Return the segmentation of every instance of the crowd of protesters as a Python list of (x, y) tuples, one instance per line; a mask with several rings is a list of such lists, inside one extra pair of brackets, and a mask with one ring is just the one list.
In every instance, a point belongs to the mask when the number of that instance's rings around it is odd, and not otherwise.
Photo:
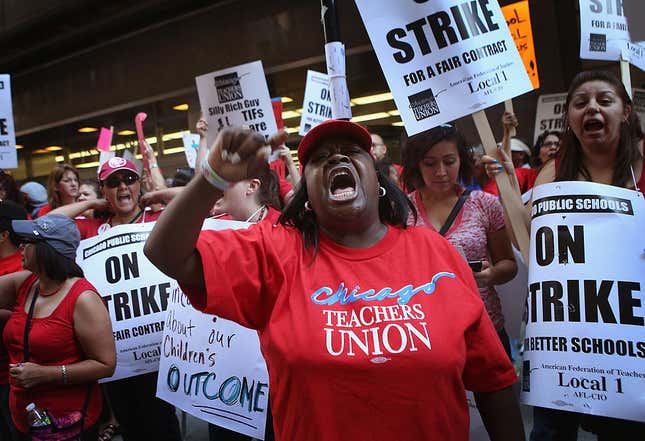
[[(8, 172), (0, 172), (0, 317), (4, 329), (0, 355), (0, 440), (30, 439), (25, 406), (32, 401), (62, 419), (79, 410), (80, 420), (69, 426), (84, 440), (107, 440), (119, 432), (125, 440), (179, 440), (181, 436), (174, 406), (156, 398), (156, 372), (98, 385), (97, 381), (113, 374), (116, 356), (109, 317), (98, 293), (73, 260), (80, 240), (103, 234), (116, 225), (157, 222), (145, 246), (145, 254), (158, 268), (178, 281), (195, 308), (226, 318), (258, 331), (271, 382), (271, 414), (266, 439), (359, 440), (467, 439), (468, 414), (464, 390), (471, 390), (492, 441), (525, 439), (513, 383), (518, 381), (512, 364), (514, 352), (505, 327), (504, 312), (495, 287), (514, 278), (518, 267), (512, 248), (514, 238), (493, 177), (507, 172), (515, 190), (529, 200), (531, 188), (544, 182), (582, 180), (645, 191), (643, 168), (643, 132), (621, 81), (604, 72), (582, 72), (573, 80), (567, 96), (564, 132), (542, 132), (532, 149), (524, 139), (510, 135), (519, 125), (514, 115), (506, 112), (501, 122), (504, 132), (497, 159), (486, 155), (481, 145), (469, 145), (454, 125), (446, 124), (413, 136), (401, 135), (401, 166), (393, 161), (383, 138), (350, 121), (331, 120), (314, 127), (298, 144), (299, 169), (293, 162), (284, 131), (268, 139), (240, 128), (222, 130), (212, 146), (206, 145), (207, 123), (201, 118), (195, 127), (200, 136), (196, 170), (184, 169), (167, 182), (150, 146), (142, 146), (149, 164), (145, 171), (127, 159), (115, 157), (102, 164), (96, 180), (81, 181), (75, 167), (65, 164), (55, 166), (45, 186), (33, 181), (18, 185)], [(357, 310), (353, 303), (321, 294), (320, 288), (340, 282), (348, 289), (390, 290), (379, 302), (406, 315), (409, 325), (433, 334), (432, 351), (417, 350), (395, 358), (378, 357), (359, 365), (328, 340), (328, 352), (318, 351), (321, 332), (339, 325), (334, 318)], [(600, 441), (637, 439), (645, 433), (644, 424), (535, 407), (531, 441), (575, 440), (580, 425), (596, 433)], [(207, 216), (257, 224), (247, 230), (199, 231)], [(441, 295), (404, 298), (401, 286), (421, 287), (430, 280)], [(210, 440), (245, 440), (250, 438), (211, 426)], [(383, 384), (396, 393), (384, 401)], [(428, 311), (442, 311), (425, 321)], [(452, 280), (440, 280), (449, 269)], [(246, 262), (231, 270), (230, 262)], [(276, 160), (267, 161), (271, 149)]]

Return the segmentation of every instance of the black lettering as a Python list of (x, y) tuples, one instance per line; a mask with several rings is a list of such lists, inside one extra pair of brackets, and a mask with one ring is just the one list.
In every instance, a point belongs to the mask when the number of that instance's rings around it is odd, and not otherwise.
[(141, 293), (141, 298), (143, 309), (144, 314), (149, 314), (152, 312), (159, 312), (161, 311), (154, 297), (156, 285), (148, 287), (142, 287), (140, 291)]
[(537, 293), (540, 289), (540, 282), (536, 282), (529, 285), (529, 289), (531, 297), (531, 322), (537, 322)]
[(474, 0), (469, 3), (471, 4), (465, 3), (461, 4), (461, 8), (469, 27), (471, 35), (476, 36), (480, 35), (480, 33), (484, 33), (488, 32), (488, 31), (478, 15), (477, 14), (477, 2), (478, 1)]
[(117, 282), (121, 279), (121, 270), (119, 261), (116, 256), (112, 256), (105, 260), (105, 266), (106, 278), (109, 283), (113, 284)]
[(164, 312), (167, 309), (169, 296), (170, 296), (170, 284), (171, 283), (167, 282), (159, 285), (159, 294), (161, 306), (161, 308)]
[(396, 28), (388, 32), (386, 36), (388, 43), (391, 47), (395, 49), (399, 49), (400, 51), (393, 54), (393, 57), (397, 63), (403, 64), (411, 61), (414, 57), (414, 51), (411, 45), (409, 43), (399, 40), (406, 36), (405, 30), (400, 28)]
[(580, 322), (580, 285), (579, 280), (568, 280), (567, 283), (568, 314), (568, 320), (572, 322)]
[(479, 4), (481, 8), (489, 31), (499, 30), (499, 25), (492, 21), (493, 12), (489, 9), (488, 4), (488, 0), (479, 0)]
[(597, 289), (597, 284), (595, 280), (584, 280), (585, 302), (585, 320), (588, 322), (598, 323), (598, 313), (599, 311), (604, 323), (615, 323), (617, 322), (608, 300), (613, 285), (613, 281), (607, 280), (602, 280), (599, 288)]
[(113, 299), (115, 312), (116, 321), (120, 321), (124, 319), (129, 319), (132, 317), (130, 309), (128, 306), (129, 300), (128, 294), (124, 292), (120, 292), (113, 295)]
[(569, 263), (569, 255), (571, 255), (574, 263), (585, 263), (584, 230), (583, 225), (575, 225), (573, 237), (571, 235), (569, 228), (565, 225), (558, 225), (558, 251), (559, 263), (564, 264)]
[(139, 278), (139, 270), (137, 253), (133, 251), (130, 255), (124, 254), (121, 256), (123, 264), (123, 271), (125, 280), (129, 280), (131, 278)]
[(445, 48), (448, 44), (446, 37), (450, 40), (450, 44), (456, 43), (459, 41), (453, 28), (450, 26), (451, 22), (450, 16), (445, 11), (440, 11), (427, 17), (427, 19), (439, 49)]
[(426, 55), (431, 53), (431, 49), (423, 28), (427, 23), (425, 19), (421, 19), (413, 22), (407, 25), (406, 27), (408, 30), (413, 32), (419, 46), (422, 55)]
[[(563, 296), (563, 292), (562, 285), (556, 281), (546, 281), (542, 283), (542, 309), (543, 321), (564, 321), (564, 306), (561, 300)], [(556, 318), (552, 319), (552, 312), (555, 317)]]
[(636, 291), (640, 291), (640, 283), (636, 282), (618, 281), (617, 284), (618, 288), (619, 306), (620, 323), (631, 325), (644, 326), (644, 318), (639, 316), (635, 316), (633, 309), (635, 307), (641, 307), (641, 300), (633, 297), (632, 292)]
[(554, 258), (554, 236), (553, 231), (549, 228), (545, 226), (539, 228), (536, 234), (536, 261), (541, 266), (546, 266), (553, 262)]
[(453, 19), (456, 25), (462, 39), (463, 40), (470, 38), (469, 34), (459, 10), (458, 6), (452, 6), (450, 9), (452, 13)]
[(590, 5), (589, 3), (590, 10), (591, 12), (596, 13), (602, 13), (602, 5), (600, 1), (601, 0), (590, 0)]
[(8, 135), (7, 121), (8, 120), (4, 118), (0, 118), (0, 135), (4, 135), (4, 136)]

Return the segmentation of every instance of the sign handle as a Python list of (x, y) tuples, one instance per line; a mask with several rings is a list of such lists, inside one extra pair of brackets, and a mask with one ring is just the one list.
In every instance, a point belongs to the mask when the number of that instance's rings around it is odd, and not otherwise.
[(632, 93), (631, 77), (630, 70), (630, 66), (629, 61), (625, 60), (621, 55), (620, 64), (621, 78), (624, 85), (630, 98), (633, 98)]
[[(514, 115), (514, 111), (512, 99), (504, 100), (504, 104), (505, 112), (513, 113)], [(512, 128), (509, 133), (510, 138), (511, 137), (515, 137), (517, 133), (515, 128)]]
[[(506, 173), (502, 173), (495, 176), (499, 192), (501, 202), (508, 216), (511, 228), (515, 236), (519, 249), (526, 264), (528, 265), (529, 259), (529, 232), (525, 223), (525, 218), (524, 207), (520, 195), (516, 193)], [(494, 157), (498, 157), (495, 139), (490, 124), (484, 111), (480, 110), (472, 114), (473, 119), (479, 135), (487, 155)]]

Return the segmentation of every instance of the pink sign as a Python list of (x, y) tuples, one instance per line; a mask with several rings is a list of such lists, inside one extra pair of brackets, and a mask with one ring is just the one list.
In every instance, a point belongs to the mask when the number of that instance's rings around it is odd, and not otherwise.
[(112, 130), (105, 128), (101, 128), (97, 144), (96, 149), (100, 151), (109, 152), (111, 144), (112, 138)]

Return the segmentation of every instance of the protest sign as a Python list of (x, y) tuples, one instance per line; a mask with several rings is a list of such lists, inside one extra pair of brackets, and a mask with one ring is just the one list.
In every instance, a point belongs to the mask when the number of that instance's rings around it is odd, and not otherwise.
[(645, 422), (645, 341), (644, 337), (645, 297), (643, 290), (645, 283), (645, 236), (642, 231), (645, 209), (643, 195), (637, 191), (588, 182), (557, 182), (536, 187), (533, 192), (529, 278), (528, 319), (524, 344), (523, 376), (521, 398), (524, 403), (532, 405)]
[(196, 77), (196, 83), (201, 107), (204, 117), (208, 123), (207, 142), (211, 146), (218, 132), (225, 127), (234, 126), (245, 126), (262, 134), (267, 138), (275, 133), (277, 129), (270, 97), (261, 60), (229, 68)]
[(385, 0), (355, 0), (408, 133), (412, 135), (486, 108), (529, 91), (533, 88), (498, 4), (493, 0), (466, 3), (462, 0), (438, 0), (430, 2), (393, 2)]
[(635, 112), (638, 114), (643, 131), (645, 131), (645, 90), (641, 89), (636, 89), (636, 88), (632, 90), (633, 110)]
[(197, 152), (199, 145), (200, 138), (198, 134), (186, 133), (182, 135), (182, 139), (186, 158), (188, 166), (194, 169), (195, 167)]
[(580, 27), (581, 31), (580, 48), (580, 58), (585, 59), (618, 61), (622, 60), (627, 61), (640, 69), (645, 71), (645, 42), (631, 42), (627, 20), (623, 11), (622, 1), (612, 0), (579, 0), (580, 10)]
[(112, 323), (117, 355), (117, 366), (113, 376), (102, 381), (111, 381), (157, 371), (161, 350), (161, 342), (169, 297), (179, 289), (176, 282), (159, 271), (143, 254), (143, 245), (155, 223), (143, 223), (116, 226), (97, 236), (82, 241), (77, 251), (77, 262), (83, 270), (87, 279), (95, 286), (107, 305)]
[[(157, 396), (192, 415), (211, 423), (260, 439), (264, 438), (268, 406), (269, 381), (265, 363), (260, 351), (258, 336), (256, 332), (219, 317), (201, 313), (190, 306), (188, 298), (179, 290), (172, 293), (164, 329), (157, 389)], [(249, 224), (240, 222), (209, 220), (204, 225), (204, 229), (246, 228)]]
[(566, 110), (565, 105), (566, 97), (566, 93), (559, 93), (557, 94), (552, 94), (540, 95), (537, 103), (535, 124), (534, 131), (534, 144), (539, 136), (539, 135), (545, 131), (563, 131), (564, 122), (563, 118)]
[(4, 74), (0, 76), (0, 168), (7, 169), (14, 169), (18, 167), (17, 158), (17, 154), (15, 136), (15, 130), (13, 116), (11, 90), (10, 75)]
[(332, 118), (332, 109), (328, 75), (314, 71), (308, 69), (300, 124), (299, 135), (303, 136), (314, 127), (322, 122)]
[(510, 32), (514, 40), (517, 49), (521, 57), (534, 89), (540, 88), (539, 78), (531, 25), (529, 4), (529, 0), (524, 0), (501, 8)]

